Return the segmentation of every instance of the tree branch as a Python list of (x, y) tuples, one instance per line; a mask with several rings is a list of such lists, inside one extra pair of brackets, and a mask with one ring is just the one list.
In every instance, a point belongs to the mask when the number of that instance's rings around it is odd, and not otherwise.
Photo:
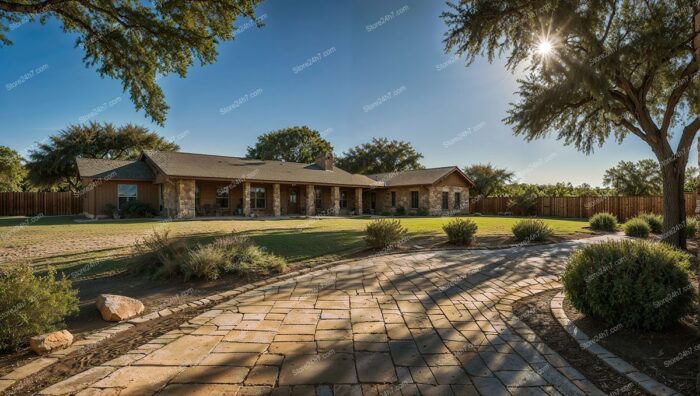
[(661, 131), (665, 134), (668, 129), (675, 113), (675, 109), (683, 94), (691, 82), (693, 74), (698, 72), (698, 63), (694, 61), (687, 65), (681, 76), (680, 83), (677, 83), (669, 96), (661, 127)]
[(68, 2), (72, 0), (46, 0), (42, 2), (38, 3), (33, 3), (29, 4), (25, 3), (19, 3), (12, 1), (0, 0), (0, 10), (11, 12), (20, 13), (30, 13), (32, 14), (43, 13), (51, 11), (51, 8), (59, 4)]

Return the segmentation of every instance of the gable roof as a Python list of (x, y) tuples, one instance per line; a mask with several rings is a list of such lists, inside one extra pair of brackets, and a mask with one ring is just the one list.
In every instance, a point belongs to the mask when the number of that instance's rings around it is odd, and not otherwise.
[(152, 180), (156, 177), (150, 167), (142, 161), (129, 161), (102, 159), (76, 158), (78, 176), (82, 178), (109, 179), (142, 180)]
[(368, 175), (368, 177), (376, 181), (383, 183), (384, 186), (389, 187), (417, 185), (431, 185), (441, 180), (455, 172), (465, 179), (470, 186), (474, 185), (473, 181), (462, 171), (456, 166), (431, 168), (424, 169), (410, 170), (398, 172), (383, 173)]
[(148, 158), (162, 172), (167, 176), (178, 177), (253, 180), (276, 182), (307, 183), (314, 183), (368, 187), (377, 187), (382, 185), (364, 175), (352, 174), (336, 167), (331, 170), (322, 170), (318, 165), (279, 161), (258, 160), (224, 156), (178, 152), (144, 151), (141, 159)]

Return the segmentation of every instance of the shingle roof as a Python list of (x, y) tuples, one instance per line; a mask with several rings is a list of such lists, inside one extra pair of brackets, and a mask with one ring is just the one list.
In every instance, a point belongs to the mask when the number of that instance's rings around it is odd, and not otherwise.
[(77, 158), (76, 162), (79, 176), (83, 178), (110, 179), (145, 180), (154, 180), (155, 176), (150, 167), (142, 161), (129, 161), (102, 159)]
[(145, 151), (144, 156), (151, 160), (164, 173), (169, 176), (178, 177), (213, 178), (269, 181), (274, 182), (288, 182), (311, 183), (369, 187), (376, 187), (382, 185), (364, 175), (352, 174), (336, 167), (329, 171), (320, 169), (317, 165), (278, 161), (270, 161), (246, 159), (234, 157), (177, 152)]
[(387, 173), (383, 173), (368, 175), (369, 178), (379, 182), (383, 182), (386, 187), (417, 185), (431, 185), (453, 172), (457, 172), (462, 176), (473, 186), (473, 182), (457, 167), (451, 166), (449, 167), (431, 168)]

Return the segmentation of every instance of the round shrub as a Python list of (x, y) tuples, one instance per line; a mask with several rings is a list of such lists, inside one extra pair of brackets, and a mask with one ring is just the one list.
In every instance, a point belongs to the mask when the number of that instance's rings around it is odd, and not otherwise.
[(627, 221), (623, 226), (625, 235), (634, 237), (647, 238), (651, 232), (651, 228), (647, 222), (640, 218), (634, 218)]
[(657, 242), (625, 240), (619, 242), (613, 241), (590, 245), (576, 251), (572, 254), (562, 277), (565, 294), (573, 306), (584, 314), (600, 319), (609, 325), (621, 324), (626, 328), (658, 331), (670, 326), (683, 316), (694, 312), (694, 301), (695, 292), (689, 280), (688, 269), (690, 264), (688, 255), (666, 244)]
[(466, 246), (471, 244), (478, 228), (475, 222), (469, 219), (454, 219), (443, 226), (443, 230), (447, 235), (449, 242), (453, 244), (464, 245)]
[(547, 240), (552, 236), (553, 232), (552, 228), (543, 221), (538, 219), (524, 219), (517, 222), (512, 228), (512, 232), (516, 239), (516, 240), (526, 242), (542, 242)]
[(698, 228), (698, 223), (697, 219), (691, 217), (686, 219), (686, 236), (689, 238), (694, 238), (697, 236)]
[(661, 234), (663, 231), (663, 216), (651, 213), (642, 213), (636, 216), (644, 221), (648, 224), (650, 228), (652, 233), (657, 234)]
[(55, 270), (51, 269), (43, 276), (36, 276), (28, 264), (19, 264), (0, 271), (0, 350), (8, 350), (20, 346), (28, 341), (28, 337), (42, 334), (56, 330), (62, 325), (65, 317), (78, 311), (77, 291), (71, 287), (71, 282), (65, 277), (57, 279)]
[(379, 248), (384, 248), (393, 247), (399, 244), (405, 237), (407, 233), (407, 229), (403, 227), (400, 221), (396, 219), (381, 219), (370, 222), (366, 227), (366, 234), (365, 241), (370, 247)]
[(594, 230), (611, 232), (616, 230), (618, 225), (617, 218), (613, 214), (609, 213), (598, 213), (589, 218), (589, 223), (592, 229)]

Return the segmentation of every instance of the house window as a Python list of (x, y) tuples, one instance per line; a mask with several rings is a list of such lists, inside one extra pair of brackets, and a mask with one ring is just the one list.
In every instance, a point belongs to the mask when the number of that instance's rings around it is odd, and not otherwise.
[(454, 209), (457, 210), (461, 209), (461, 193), (459, 192), (455, 192), (454, 195)]
[(264, 209), (266, 205), (265, 188), (261, 187), (253, 187), (250, 191), (250, 203), (252, 209)]
[(392, 191), (391, 194), (391, 207), (396, 207), (396, 192)]
[(200, 207), (201, 199), (201, 193), (200, 188), (197, 184), (195, 187), (195, 205), (196, 207)]
[(322, 201), (321, 190), (320, 188), (316, 188), (314, 193), (315, 203), (315, 207), (317, 210), (321, 209), (322, 205)]
[(118, 209), (124, 204), (130, 201), (137, 200), (137, 185), (133, 184), (118, 184)]
[(343, 191), (341, 191), (340, 194), (340, 208), (347, 208), (347, 192)]
[(419, 205), (419, 195), (418, 191), (411, 191), (411, 209), (418, 209)]
[(229, 191), (228, 187), (224, 187), (222, 188), (218, 188), (217, 191), (216, 201), (216, 205), (221, 208), (228, 208), (229, 206)]
[(289, 192), (289, 203), (292, 204), (296, 204), (298, 200), (297, 194), (297, 190), (295, 189), (290, 189)]
[(449, 192), (443, 192), (442, 195), (442, 210), (448, 210), (449, 202)]

